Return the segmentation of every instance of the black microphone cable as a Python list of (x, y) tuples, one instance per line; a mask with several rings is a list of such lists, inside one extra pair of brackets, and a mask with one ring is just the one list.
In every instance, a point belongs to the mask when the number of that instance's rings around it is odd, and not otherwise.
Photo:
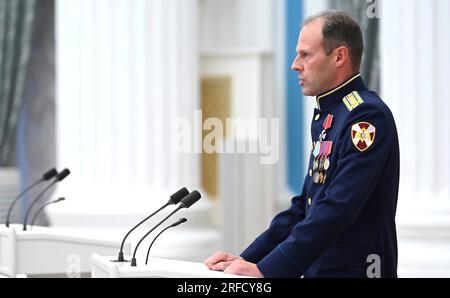
[(135, 267), (136, 265), (136, 254), (137, 250), (144, 239), (153, 231), (163, 223), (170, 217), (175, 213), (184, 208), (188, 208), (191, 206), (201, 198), (201, 194), (196, 190), (194, 190), (188, 195), (182, 199), (178, 207), (162, 220), (148, 232), (142, 237), (136, 246), (134, 250), (133, 255), (131, 262), (131, 266)]
[(153, 216), (168, 206), (173, 204), (177, 204), (185, 197), (189, 194), (189, 192), (186, 187), (183, 187), (175, 193), (171, 195), (169, 201), (164, 205), (153, 213), (142, 220), (129, 231), (128, 232), (123, 239), (121, 244), (119, 253), (118, 254), (118, 259), (116, 260), (111, 261), (113, 262), (125, 262), (126, 260), (124, 259), (123, 250), (124, 245), (127, 238), (134, 230), (145, 222)]
[(14, 206), (23, 195), (36, 186), (41, 183), (49, 180), (58, 174), (57, 170), (54, 168), (50, 169), (50, 170), (43, 174), (42, 178), (37, 181), (33, 183), (20, 193), (12, 202), (8, 210), (6, 220), (6, 224), (5, 222), (6, 227), (9, 227), (10, 221), (10, 217), (12, 210)]
[(49, 205), (53, 204), (58, 203), (65, 200), (63, 197), (56, 200), (50, 201), (44, 204), (36, 211), (34, 216), (30, 224), (30, 229), (31, 229), (38, 216), (44, 209), (45, 208)]
[(64, 169), (64, 170), (57, 174), (54, 180), (54, 181), (45, 188), (44, 189), (32, 202), (28, 208), (23, 222), (23, 231), (27, 231), (27, 223), (29, 215), (33, 207), (45, 193), (47, 191), (57, 183), (65, 179), (70, 173), (69, 169)]
[(173, 227), (175, 227), (188, 221), (187, 220), (186, 218), (180, 218), (178, 221), (168, 226), (161, 231), (153, 240), (148, 249), (146, 257), (146, 261), (145, 263), (147, 266), (150, 251), (156, 239), (163, 233), (167, 230)]

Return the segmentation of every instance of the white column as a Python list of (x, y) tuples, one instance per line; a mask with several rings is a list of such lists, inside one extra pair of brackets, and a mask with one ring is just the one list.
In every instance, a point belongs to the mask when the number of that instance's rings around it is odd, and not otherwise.
[(450, 248), (450, 241), (448, 237), (450, 230), (450, 198), (449, 194), (450, 176), (450, 160), (448, 155), (450, 143), (449, 103), (448, 98), (450, 82), (450, 26), (448, 18), (450, 14), (450, 3), (445, 0), (432, 1), (410, 0), (392, 1), (382, 0), (381, 29), (381, 69), (382, 97), (392, 109), (398, 128), (401, 158), (400, 187), (397, 216), (399, 243), (399, 277), (450, 277), (450, 260), (447, 252)]
[(437, 125), (437, 139), (440, 145), (437, 154), (438, 158), (437, 163), (438, 169), (438, 174), (436, 180), (436, 184), (440, 192), (440, 197), (445, 197), (449, 198), (450, 190), (450, 159), (448, 154), (450, 146), (450, 119), (449, 121), (450, 107), (449, 97), (450, 91), (450, 20), (449, 22), (450, 12), (450, 5), (449, 1), (443, 0), (438, 0), (433, 2), (435, 8), (436, 14), (433, 21), (435, 25), (434, 31), (435, 40), (439, 40), (439, 46), (434, 47), (434, 53), (431, 54), (435, 57), (435, 71), (437, 75), (434, 82), (436, 90), (435, 96), (439, 99), (435, 108)]
[(383, 10), (380, 22), (381, 26), (382, 96), (392, 109), (397, 123), (399, 135), (401, 152), (401, 188), (404, 193), (409, 193), (409, 200), (416, 198), (420, 202), (431, 202), (445, 199), (450, 204), (448, 197), (450, 177), (450, 163), (448, 155), (449, 141), (449, 104), (447, 99), (449, 90), (450, 79), (449, 72), (449, 62), (450, 28), (448, 18), (450, 12), (448, 1), (435, 1), (431, 2), (402, 0), (403, 1), (383, 1)]
[(167, 193), (185, 185), (191, 188), (198, 186), (198, 157), (193, 154), (176, 155), (172, 149), (172, 123), (179, 117), (193, 118), (193, 110), (199, 108), (198, 75), (197, 0), (58, 0), (56, 12), (57, 78), (57, 148), (58, 167), (69, 167), (73, 174), (65, 183), (71, 194), (91, 200), (97, 195), (121, 199), (132, 199), (134, 194), (142, 197), (155, 192)]

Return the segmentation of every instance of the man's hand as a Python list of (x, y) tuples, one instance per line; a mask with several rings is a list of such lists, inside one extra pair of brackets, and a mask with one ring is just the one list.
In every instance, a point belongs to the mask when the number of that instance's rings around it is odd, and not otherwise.
[(223, 271), (235, 260), (242, 260), (241, 256), (236, 256), (228, 253), (222, 252), (215, 252), (213, 255), (205, 260), (204, 263), (209, 269), (217, 271)]
[(248, 262), (242, 259), (237, 259), (233, 261), (232, 261), (230, 265), (226, 268), (224, 272), (228, 274), (240, 275), (256, 277), (263, 277), (262, 273), (261, 273), (256, 265), (256, 264)]

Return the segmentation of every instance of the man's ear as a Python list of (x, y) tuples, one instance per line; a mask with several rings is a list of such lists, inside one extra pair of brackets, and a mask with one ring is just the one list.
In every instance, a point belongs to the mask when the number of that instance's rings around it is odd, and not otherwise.
[(349, 62), (349, 52), (348, 48), (344, 46), (340, 46), (334, 50), (335, 52), (335, 63), (337, 68), (341, 68), (348, 60)]

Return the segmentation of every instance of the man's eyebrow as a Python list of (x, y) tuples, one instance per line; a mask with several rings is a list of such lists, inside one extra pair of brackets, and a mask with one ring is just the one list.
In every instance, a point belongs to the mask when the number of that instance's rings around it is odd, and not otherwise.
[(310, 51), (303, 49), (299, 50), (297, 50), (297, 54), (307, 54), (312, 53)]

